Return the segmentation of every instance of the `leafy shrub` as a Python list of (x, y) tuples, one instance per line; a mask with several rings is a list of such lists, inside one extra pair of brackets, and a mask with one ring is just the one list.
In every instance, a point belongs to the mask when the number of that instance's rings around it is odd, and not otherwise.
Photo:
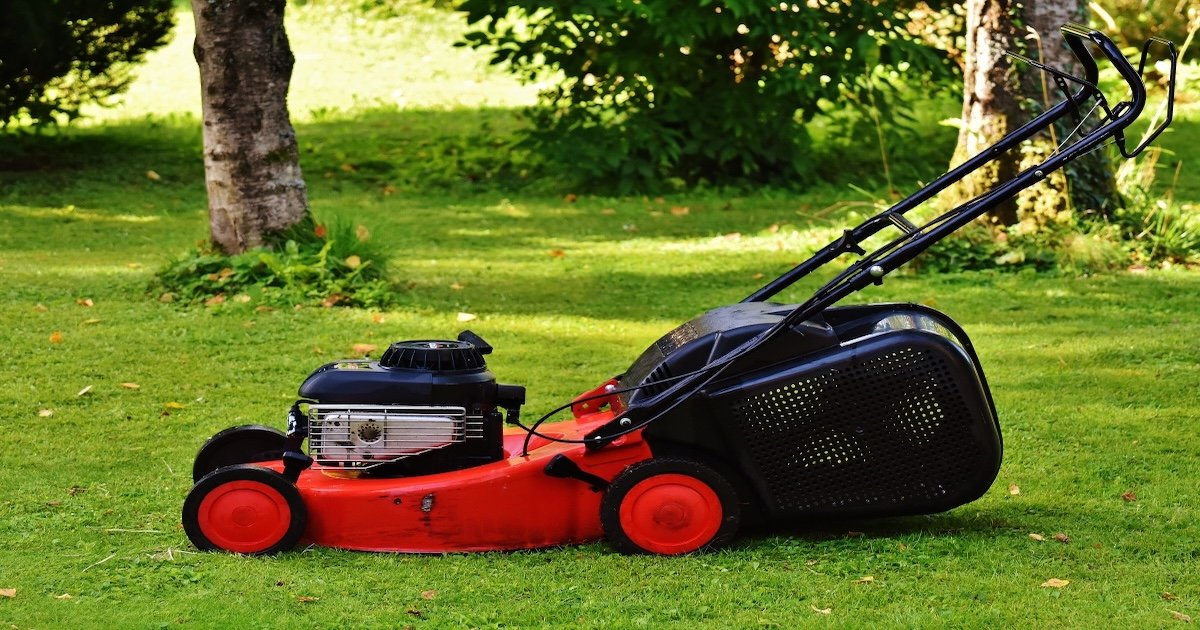
[[(1139, 46), (1148, 38), (1154, 36), (1165, 38), (1181, 45), (1200, 24), (1200, 7), (1192, 0), (1100, 0), (1090, 4), (1094, 15), (1105, 29), (1120, 35), (1120, 40), (1131, 46)], [(1196, 59), (1196, 49), (1192, 49), (1188, 58)]]
[(122, 91), (130, 81), (129, 68), (149, 51), (165, 43), (174, 22), (173, 0), (17, 0), (5, 3), (4, 15), (0, 22), (0, 127), (22, 114), (34, 122), (53, 121), (56, 115), (76, 116), (82, 103), (101, 100)]
[(614, 3), (607, 0), (523, 0), (512, 4), (488, 0), (466, 0), (459, 5), (475, 28), (464, 36), (464, 45), (491, 50), (492, 64), (505, 64), (525, 80), (553, 80), (530, 113), (533, 124), (528, 143), (552, 161), (572, 165), (592, 182), (613, 182), (625, 189), (674, 178), (688, 183), (739, 181), (791, 182), (811, 172), (813, 157), (804, 124), (824, 107), (837, 108), (848, 102), (867, 103), (869, 90), (885, 91), (899, 78), (950, 76), (953, 67), (945, 53), (925, 45), (927, 38), (916, 23), (940, 16), (919, 1), (771, 3), (741, 0), (690, 4), (659, 0)]
[(159, 271), (149, 289), (162, 300), (214, 305), (230, 301), (260, 304), (383, 307), (394, 302), (395, 290), (386, 280), (386, 257), (382, 249), (370, 243), (368, 229), (341, 222), (328, 226), (306, 222), (277, 237), (272, 247), (255, 249), (229, 257), (205, 245), (185, 253)]

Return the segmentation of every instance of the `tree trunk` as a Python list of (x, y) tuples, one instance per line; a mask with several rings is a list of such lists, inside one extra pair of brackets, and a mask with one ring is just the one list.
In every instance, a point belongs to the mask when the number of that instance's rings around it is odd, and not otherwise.
[[(1003, 52), (1015, 48), (1018, 36), (1012, 19), (1018, 4), (1011, 0), (968, 0), (966, 20), (967, 39), (962, 124), (953, 163), (958, 164), (975, 155), (1019, 125), (1022, 115), (1018, 98), (1019, 84), (1010, 59)], [(976, 197), (999, 182), (1012, 178), (1018, 171), (1020, 156), (1009, 152), (963, 180), (955, 193), (964, 200)], [(1017, 223), (1018, 215), (1015, 201), (1007, 201), (991, 212), (996, 220), (1005, 225)]]
[[(1064, 98), (1049, 76), (1003, 55), (1004, 50), (1014, 50), (1052, 67), (1075, 73), (1081, 70), (1058, 30), (1064, 22), (1081, 20), (1084, 5), (1078, 0), (967, 0), (967, 51), (962, 125), (953, 163), (960, 163)], [(994, 221), (1005, 226), (1020, 224), (1023, 230), (1034, 232), (1049, 225), (1071, 223), (1075, 211), (1108, 213), (1114, 193), (1110, 164), (1101, 151), (1080, 159), (995, 209), (991, 214)], [(1049, 135), (1042, 134), (1026, 142), (1020, 151), (1011, 151), (959, 185), (957, 195), (964, 199), (971, 198), (1049, 157), (1075, 124), (1068, 118), (1071, 124), (1059, 123)]]
[(283, 25), (285, 0), (191, 0), (197, 29), (193, 53), (200, 69), (204, 125), (203, 140), (211, 235), (214, 245), (229, 255), (269, 243), (271, 236), (308, 218), (307, 190), (299, 168), (297, 144), (286, 101), (294, 60)]

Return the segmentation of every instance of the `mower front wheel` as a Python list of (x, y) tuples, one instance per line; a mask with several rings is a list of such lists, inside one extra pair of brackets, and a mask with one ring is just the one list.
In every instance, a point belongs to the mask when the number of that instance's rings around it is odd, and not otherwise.
[(240, 464), (278, 460), (282, 458), (285, 440), (285, 434), (278, 429), (261, 425), (246, 425), (228, 428), (212, 436), (199, 450), (194, 460), (193, 469), (193, 482), (197, 483), (206, 475), (220, 468)]
[(192, 489), (184, 502), (182, 520), (185, 533), (199, 550), (220, 550), (253, 555), (269, 555), (293, 548), (304, 533), (307, 523), (307, 511), (298, 489), (280, 474), (272, 470), (251, 465), (236, 465), (219, 469), (206, 475)]
[(722, 474), (710, 467), (694, 460), (678, 458), (655, 458), (631, 465), (613, 479), (601, 503), (601, 524), (608, 540), (622, 553), (676, 555), (717, 548), (729, 542), (735, 534), (740, 522), (740, 507), (737, 493), (733, 486)]

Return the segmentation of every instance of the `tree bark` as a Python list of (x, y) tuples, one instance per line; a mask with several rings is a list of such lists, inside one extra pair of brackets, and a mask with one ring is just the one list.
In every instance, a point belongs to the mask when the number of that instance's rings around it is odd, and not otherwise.
[[(1081, 70), (1058, 31), (1064, 22), (1081, 20), (1084, 8), (1080, 0), (967, 0), (967, 51), (962, 125), (953, 163), (960, 163), (1064, 98), (1048, 75), (1003, 56), (1004, 49), (1016, 51), (1052, 67), (1077, 74)], [(1108, 212), (1115, 192), (1108, 158), (1100, 151), (1080, 159), (996, 208), (991, 214), (994, 221), (1005, 226), (1020, 224), (1023, 230), (1036, 231), (1048, 225), (1071, 223), (1074, 211)], [(1027, 141), (1020, 151), (1011, 151), (963, 182), (956, 191), (963, 200), (975, 196), (1050, 156), (1073, 125), (1059, 125), (1048, 135), (1044, 134)]]
[[(964, 99), (958, 143), (952, 163), (958, 164), (975, 155), (1019, 125), (1022, 114), (1018, 98), (1019, 84), (1010, 58), (1004, 56), (1004, 51), (1016, 48), (1017, 34), (1012, 17), (1017, 9), (1017, 2), (1010, 0), (968, 0), (966, 7), (966, 61), (964, 73)], [(963, 199), (973, 198), (986, 191), (997, 183), (1011, 178), (1018, 172), (1020, 156), (1010, 153), (1000, 156), (972, 175), (965, 178), (957, 188), (956, 194)], [(994, 209), (991, 216), (1004, 225), (1016, 224), (1018, 215), (1015, 201), (1007, 201)]]
[(309, 218), (306, 188), (299, 166), (296, 137), (290, 121), (286, 99), (294, 60), (283, 25), (285, 0), (191, 0), (197, 33), (193, 51), (200, 70), (204, 125), (203, 139), (211, 237), (214, 245), (229, 255), (270, 243), (271, 236)]

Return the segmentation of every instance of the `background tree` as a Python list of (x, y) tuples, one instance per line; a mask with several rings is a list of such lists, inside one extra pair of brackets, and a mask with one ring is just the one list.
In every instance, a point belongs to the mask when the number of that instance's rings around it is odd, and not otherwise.
[[(1005, 50), (1015, 51), (1054, 67), (1077, 74), (1080, 68), (1058, 32), (1063, 22), (1083, 20), (1084, 5), (1077, 0), (967, 0), (966, 5), (967, 44), (962, 121), (954, 163), (967, 159), (1062, 98), (1056, 87), (1040, 72), (1004, 55)], [(1051, 176), (991, 213), (999, 224), (1009, 226), (1024, 222), (1030, 232), (1052, 224), (1068, 224), (1079, 215), (1096, 212), (1108, 215), (1115, 205), (1110, 163), (1103, 152), (1095, 152)], [(958, 196), (969, 199), (1048, 156), (1071, 128), (1061, 124), (1054, 135), (1031, 140), (1021, 151), (1010, 151), (959, 185)]]
[(52, 120), (55, 115), (76, 116), (82, 103), (104, 99), (123, 90), (131, 80), (129, 69), (149, 51), (165, 43), (174, 22), (172, 0), (9, 0), (4, 3), (0, 24), (0, 126), (23, 114), (37, 123)]
[(550, 77), (555, 83), (540, 95), (529, 138), (537, 149), (553, 161), (573, 164), (596, 182), (636, 185), (674, 177), (686, 182), (756, 181), (793, 182), (808, 175), (815, 165), (805, 124), (823, 107), (844, 108), (849, 103), (868, 103), (868, 92), (882, 108), (891, 80), (950, 76), (953, 68), (945, 54), (925, 45), (914, 22), (931, 21), (937, 12), (914, 0), (797, 2), (711, 1), (690, 4), (666, 0), (615, 3), (608, 0), (465, 0), (459, 7), (476, 28), (465, 36), (466, 45), (491, 48), (493, 61), (528, 79)]
[(283, 24), (285, 0), (191, 0), (197, 28), (194, 55), (200, 69), (204, 123), (204, 155), (212, 242), (227, 255), (269, 244), (272, 237), (309, 219), (306, 188), (299, 165), (296, 137), (290, 119), (286, 101), (294, 59)]

